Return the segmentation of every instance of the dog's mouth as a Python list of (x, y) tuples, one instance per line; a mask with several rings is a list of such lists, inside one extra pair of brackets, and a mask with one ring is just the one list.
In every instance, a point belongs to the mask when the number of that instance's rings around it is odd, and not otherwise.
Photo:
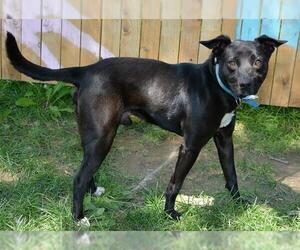
[(239, 84), (232, 84), (231, 87), (232, 89), (235, 93), (237, 97), (242, 98), (252, 95), (256, 95), (257, 92), (253, 86), (249, 85), (248, 86), (244, 86)]

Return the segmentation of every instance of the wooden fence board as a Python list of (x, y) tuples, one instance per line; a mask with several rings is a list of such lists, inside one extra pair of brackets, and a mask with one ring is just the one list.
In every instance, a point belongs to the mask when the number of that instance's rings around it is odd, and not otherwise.
[(180, 43), (179, 62), (188, 62), (197, 63), (198, 58), (199, 46), (200, 37), (201, 21), (199, 20), (182, 20), (181, 37)]
[(41, 55), (41, 64), (42, 66), (46, 66), (55, 69), (60, 68), (61, 62), (60, 63), (61, 57), (61, 29), (62, 21), (59, 19), (44, 19), (42, 22), (42, 34)]
[(172, 63), (176, 63), (178, 62), (178, 58), (179, 44), (180, 38), (181, 20), (162, 20), (160, 48), (159, 55), (159, 59), (165, 62)]
[(140, 51), (140, 57), (145, 58), (147, 58), (158, 59), (160, 42), (161, 22), (160, 20), (152, 19), (154, 20), (145, 19), (147, 20), (142, 20), (141, 36)]
[[(276, 59), (277, 51), (274, 51), (269, 61), (269, 68), (267, 76), (259, 91), (259, 97), (260, 103), (265, 104), (269, 104), (270, 102), (271, 93), (273, 84), (274, 74)], [(279, 39), (280, 27), (280, 21), (271, 20), (267, 20), (267, 19), (262, 21), (261, 34), (265, 34), (271, 37)]]
[(121, 20), (117, 19), (111, 20), (106, 20), (106, 19), (102, 21), (102, 31), (101, 42), (101, 46), (106, 48), (110, 53), (110, 55), (106, 55), (102, 49), (101, 51), (101, 56), (104, 58), (112, 56), (119, 56), (120, 51), (120, 47), (121, 27)]
[(78, 66), (80, 63), (80, 50), (81, 28), (81, 20), (73, 19), (65, 19), (67, 20), (62, 20), (62, 30), (61, 51), (61, 66), (64, 67), (69, 67)]
[[(99, 61), (100, 52), (101, 34), (101, 8), (102, 10), (101, 0), (84, 0), (81, 7), (82, 9), (82, 17), (83, 15), (81, 30), (81, 36), (80, 65), (88, 65)], [(89, 19), (85, 19), (84, 17), (89, 17)]]
[(139, 57), (140, 45), (141, 24), (141, 20), (130, 20), (126, 19), (122, 21), (121, 37), (120, 56), (127, 57)]
[(62, 31), (61, 50), (61, 67), (67, 67), (78, 66), (80, 63), (80, 50), (81, 28), (81, 0), (71, 0), (67, 1), (63, 1), (62, 8), (62, 28), (61, 33)]
[[(36, 64), (40, 65), (41, 59), (40, 54), (41, 56), (41, 20), (35, 19), (23, 19), (22, 22), (22, 54), (29, 60)], [(29, 77), (23, 74), (21, 74), (21, 80), (26, 81), (32, 81), (32, 78)]]
[(141, 0), (123, 0), (122, 5), (122, 14), (121, 37), (120, 56), (129, 57), (139, 57), (140, 46), (141, 24)]
[[(289, 44), (284, 44), (286, 45), (281, 46), (277, 53), (277, 56), (275, 69), (274, 80), (271, 97), (271, 102), (270, 100), (271, 105), (282, 106), (288, 106), (291, 87), (292, 83), (292, 79), (296, 54), (296, 50), (292, 48)], [(290, 44), (293, 44), (293, 41), (298, 41), (298, 37), (299, 31), (291, 29), (289, 25), (294, 20), (283, 20), (281, 26), (280, 39), (284, 39), (288, 40)]]
[[(201, 32), (200, 36), (200, 40), (207, 40), (212, 39), (219, 35), (220, 35), (221, 31), (222, 24), (221, 20), (208, 19), (206, 20), (202, 20)], [(199, 48), (198, 63), (202, 63), (203, 62), (207, 59), (211, 52), (212, 51), (202, 45), (201, 44)]]
[(294, 72), (292, 85), (290, 97), (289, 102), (289, 106), (294, 107), (300, 107), (300, 33), (299, 33), (297, 50), (297, 54), (294, 68)]
[(160, 42), (161, 24), (160, 16), (161, 8), (161, 4), (160, 0), (151, 0), (153, 1), (146, 0), (142, 0), (141, 13), (142, 17), (141, 32), (140, 53), (140, 57), (147, 58), (158, 59)]
[(80, 65), (88, 65), (96, 62), (99, 61), (100, 51), (100, 47), (101, 25), (101, 20), (93, 19), (85, 19), (87, 20), (82, 20), (81, 39), (80, 61)]

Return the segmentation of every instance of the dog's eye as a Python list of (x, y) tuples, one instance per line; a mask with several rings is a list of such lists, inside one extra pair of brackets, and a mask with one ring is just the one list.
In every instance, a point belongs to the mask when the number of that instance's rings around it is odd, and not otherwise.
[(228, 66), (231, 70), (235, 70), (237, 67), (237, 63), (234, 61), (230, 61), (228, 62)]
[(258, 59), (254, 62), (254, 66), (257, 68), (261, 68), (263, 63), (262, 60)]

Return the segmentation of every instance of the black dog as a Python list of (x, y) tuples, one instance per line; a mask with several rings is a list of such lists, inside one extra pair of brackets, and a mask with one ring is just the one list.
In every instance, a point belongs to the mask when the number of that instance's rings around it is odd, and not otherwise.
[(229, 37), (221, 35), (212, 40), (199, 42), (213, 51), (207, 61), (202, 64), (195, 64), (185, 63), (173, 65), (154, 60), (131, 58), (110, 58), (89, 66), (53, 70), (33, 64), (22, 56), (13, 35), (8, 32), (6, 44), (8, 57), (15, 68), (26, 75), (38, 80), (44, 81), (55, 80), (73, 83), (77, 88), (77, 102), (76, 109), (78, 124), (84, 155), (81, 167), (74, 180), (73, 214), (76, 220), (84, 219), (83, 206), (84, 195), (88, 190), (92, 193), (98, 192), (93, 177), (110, 149), (118, 127), (121, 122), (131, 122), (125, 115), (129, 112), (143, 117), (148, 121), (177, 134), (183, 136), (183, 143), (180, 148), (175, 170), (166, 191), (166, 198), (165, 211), (173, 218), (179, 218), (179, 213), (174, 210), (175, 200), (189, 171), (192, 167), (201, 149), (212, 137), (217, 148), (226, 183), (226, 187), (235, 199), (240, 199), (234, 162), (232, 135), (235, 125), (235, 110), (242, 99), (250, 95), (256, 94), (268, 71), (268, 61), (274, 49), (286, 42), (273, 39), (265, 35), (259, 37), (252, 41), (231, 41)]

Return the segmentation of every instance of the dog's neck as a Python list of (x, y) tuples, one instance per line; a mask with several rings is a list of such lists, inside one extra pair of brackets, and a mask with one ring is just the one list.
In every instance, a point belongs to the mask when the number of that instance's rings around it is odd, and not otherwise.
[[(215, 57), (212, 53), (209, 58), (208, 58), (206, 62), (208, 65), (209, 70), (212, 80), (213, 78), (213, 83), (221, 94), (222, 95), (219, 95), (221, 100), (224, 105), (228, 106), (228, 111), (230, 111), (234, 110), (238, 107), (240, 103), (236, 101), (237, 100), (227, 93), (219, 86), (215, 71)], [(223, 94), (224, 92), (225, 94), (225, 95)]]

